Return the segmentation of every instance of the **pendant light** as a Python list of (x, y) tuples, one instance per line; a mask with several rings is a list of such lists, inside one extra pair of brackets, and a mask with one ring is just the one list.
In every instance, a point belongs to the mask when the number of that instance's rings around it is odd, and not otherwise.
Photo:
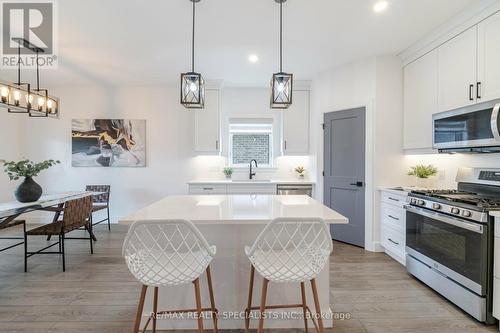
[(292, 103), (293, 83), (293, 74), (286, 73), (282, 71), (283, 63), (283, 3), (288, 0), (273, 0), (280, 5), (280, 68), (278, 73), (273, 74), (271, 82), (271, 108), (276, 109), (285, 109), (289, 107)]
[[(18, 78), (17, 83), (12, 84), (3, 82), (0, 82), (0, 106), (6, 107), (9, 113), (23, 113), (27, 114), (31, 117), (57, 117), (59, 112), (59, 99), (48, 95), (48, 89), (40, 89), (39, 54), (45, 51), (22, 38), (13, 38), (13, 41), (18, 42), (18, 66), (17, 70)], [(30, 50), (36, 54), (36, 74), (37, 82), (36, 89), (32, 89), (31, 84), (21, 82), (21, 61), (20, 54), (21, 46)]]
[(192, 55), (191, 71), (186, 73), (181, 73), (181, 104), (187, 108), (198, 109), (203, 109), (204, 107), (205, 94), (204, 81), (200, 73), (195, 73), (195, 7), (197, 2), (200, 2), (200, 0), (188, 0), (193, 3), (192, 8)]

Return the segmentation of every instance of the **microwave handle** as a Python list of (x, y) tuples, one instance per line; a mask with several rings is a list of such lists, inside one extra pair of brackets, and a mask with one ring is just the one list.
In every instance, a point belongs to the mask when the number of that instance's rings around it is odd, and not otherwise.
[(496, 141), (500, 141), (500, 135), (498, 123), (498, 119), (500, 110), (500, 103), (499, 103), (494, 106), (491, 117), (491, 124), (490, 122), (492, 132), (494, 137)]

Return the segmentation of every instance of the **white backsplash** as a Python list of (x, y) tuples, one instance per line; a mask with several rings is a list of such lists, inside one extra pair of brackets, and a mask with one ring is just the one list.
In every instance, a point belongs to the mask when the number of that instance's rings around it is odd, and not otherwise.
[[(275, 158), (273, 168), (255, 168), (256, 175), (255, 179), (266, 179), (281, 180), (298, 179), (298, 174), (293, 170), (297, 166), (304, 166), (306, 169), (306, 175), (305, 179), (315, 181), (316, 179), (315, 175), (310, 172), (310, 156), (284, 156), (282, 157)], [(193, 180), (200, 179), (211, 179), (215, 180), (224, 179), (223, 169), (227, 166), (227, 158), (220, 156), (198, 156), (193, 159), (193, 161), (197, 174)], [(249, 175), (249, 170), (248, 166), (243, 168), (235, 168), (232, 178), (237, 180), (242, 179), (248, 179)]]

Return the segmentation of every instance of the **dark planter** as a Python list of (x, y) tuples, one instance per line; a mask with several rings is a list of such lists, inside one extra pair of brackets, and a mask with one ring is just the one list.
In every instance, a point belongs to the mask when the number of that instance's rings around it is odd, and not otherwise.
[(18, 186), (15, 192), (15, 196), (18, 201), (24, 203), (33, 202), (38, 200), (41, 196), (43, 192), (41, 186), (34, 181), (31, 177), (26, 177), (24, 181)]

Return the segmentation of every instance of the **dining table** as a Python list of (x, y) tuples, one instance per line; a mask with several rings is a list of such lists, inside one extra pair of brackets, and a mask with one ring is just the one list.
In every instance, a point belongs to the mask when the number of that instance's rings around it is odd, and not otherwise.
[[(0, 227), (8, 224), (22, 215), (25, 214), (36, 211), (42, 211), (53, 212), (54, 216), (52, 220), (53, 223), (59, 220), (65, 204), (68, 201), (96, 195), (100, 194), (100, 192), (80, 191), (69, 191), (65, 192), (62, 192), (46, 194), (41, 196), (40, 199), (34, 202), (23, 203), (15, 201), (0, 203)], [(95, 242), (97, 239), (90, 228), (91, 236)]]
[[(245, 254), (244, 248), (251, 245), (268, 223), (277, 218), (323, 219), (328, 225), (349, 223), (347, 218), (316, 200), (306, 195), (251, 195), (178, 195), (168, 196), (121, 219), (119, 223), (129, 225), (141, 220), (158, 221), (172, 219), (182, 219), (191, 221), (196, 225), (210, 245), (216, 245), (217, 253), (211, 264), (212, 277), (216, 306), (220, 314), (219, 329), (244, 329), (244, 321), (241, 317), (247, 303), (250, 268), (250, 262)], [(164, 310), (194, 307), (194, 292), (190, 285), (160, 288), (158, 300), (158, 310)], [(289, 283), (271, 283), (269, 287), (268, 304), (294, 304), (300, 300), (301, 294), (297, 284)], [(330, 279), (329, 262), (316, 280), (325, 327), (332, 327), (334, 314), (330, 307)], [(197, 325), (196, 319), (184, 317), (180, 320), (171, 318), (157, 321), (158, 329), (171, 330), (182, 330), (195, 329)], [(291, 329), (302, 328), (304, 324), (301, 319), (287, 318), (285, 312), (265, 322), (266, 328), (276, 328)], [(152, 298), (149, 292), (145, 301), (143, 323), (152, 309)], [(254, 290), (260, 290), (263, 279), (256, 276)], [(207, 288), (202, 288), (202, 299), (206, 303), (209, 299)], [(313, 304), (312, 293), (307, 289), (308, 304)], [(206, 276), (201, 276), (201, 286), (207, 286)], [(254, 328), (259, 320), (253, 320), (250, 327)], [(206, 319), (205, 327), (210, 327), (210, 320)]]

